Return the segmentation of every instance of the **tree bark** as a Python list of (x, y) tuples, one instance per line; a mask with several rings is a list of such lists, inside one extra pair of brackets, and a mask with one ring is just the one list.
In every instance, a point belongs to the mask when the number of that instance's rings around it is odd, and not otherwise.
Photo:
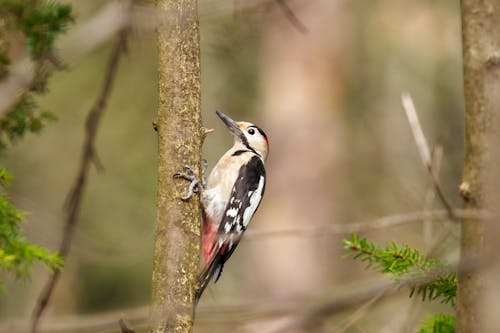
[(199, 270), (200, 238), (200, 213), (199, 196), (195, 195), (186, 203), (179, 198), (186, 193), (188, 184), (185, 180), (173, 179), (174, 172), (183, 171), (183, 165), (190, 165), (199, 178), (201, 159), (201, 147), (204, 135), (201, 125), (200, 98), (200, 53), (199, 26), (197, 10), (197, 0), (157, 0), (157, 8), (165, 19), (158, 29), (159, 85), (159, 104), (157, 120), (158, 142), (158, 173), (157, 219), (155, 239), (152, 285), (152, 295), (151, 332), (190, 332), (193, 324), (193, 304)]
[[(496, 126), (494, 121), (499, 107), (498, 94), (500, 88), (499, 73), (500, 29), (497, 22), (500, 17), (500, 7), (495, 1), (475, 0), (461, 0), (462, 18), (463, 59), (465, 104), (465, 154), (463, 179), (460, 190), (465, 202), (465, 208), (476, 209), (488, 208), (491, 201), (487, 194), (487, 178), (492, 166), (490, 139), (495, 132)], [(457, 296), (457, 316), (456, 333), (484, 332), (483, 326), (485, 318), (482, 314), (481, 299), (485, 292), (484, 269), (478, 265), (470, 266), (480, 258), (484, 257), (486, 224), (478, 220), (464, 220), (462, 224), (461, 243), (461, 259), (463, 264), (458, 276), (459, 282)]]

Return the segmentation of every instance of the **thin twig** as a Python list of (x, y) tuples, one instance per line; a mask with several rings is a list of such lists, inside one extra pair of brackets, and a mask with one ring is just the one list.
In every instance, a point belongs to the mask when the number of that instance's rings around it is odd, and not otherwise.
[(291, 330), (306, 331), (313, 331), (327, 319), (333, 315), (345, 310), (357, 307), (361, 304), (365, 304), (372, 301), (377, 301), (385, 297), (396, 294), (400, 289), (399, 285), (391, 281), (385, 280), (381, 282), (357, 288), (354, 292), (331, 298), (317, 306), (311, 311), (306, 311), (305, 313), (299, 314), (285, 326), (269, 332), (270, 333), (283, 333)]
[(276, 2), (280, 7), (283, 11), (285, 15), (292, 25), (300, 32), (304, 34), (308, 33), (309, 31), (307, 28), (300, 20), (289, 6), (286, 1), (287, 0), (275, 0)]
[[(159, 23), (169, 18), (160, 16), (153, 6), (141, 4), (132, 4), (128, 1), (111, 1), (88, 20), (78, 25), (60, 39), (56, 44), (57, 54), (50, 54), (49, 61), (57, 68), (61, 64), (69, 63), (90, 52), (114, 35), (126, 25), (130, 23), (129, 18), (130, 13), (127, 7), (133, 5), (133, 26), (150, 31), (156, 29)], [(32, 85), (36, 77), (36, 63), (30, 59), (25, 58), (12, 64), (10, 73), (0, 82), (0, 118), (4, 117), (7, 112), (19, 101), (21, 97)], [(306, 28), (289, 7), (284, 0), (276, 0), (289, 20), (300, 31), (304, 33), (308, 32)], [(214, 3), (208, 5), (200, 5), (200, 17), (214, 15), (222, 15), (230, 13), (231, 9), (226, 7), (213, 11)], [(249, 9), (262, 4), (265, 0), (245, 0), (244, 8)]]
[[(82, 153), (80, 167), (74, 184), (68, 195), (65, 207), (67, 214), (61, 242), (58, 251), (60, 256), (67, 257), (71, 244), (78, 219), (79, 209), (81, 204), (90, 166), (95, 159), (95, 150), (94, 143), (99, 123), (106, 106), (116, 74), (120, 57), (126, 47), (126, 38), (129, 30), (125, 27), (119, 34), (117, 43), (111, 55), (102, 90), (95, 104), (88, 114), (86, 125), (86, 135)], [(53, 293), (55, 287), (60, 277), (61, 270), (55, 270), (48, 280), (37, 301), (32, 318), (31, 332), (36, 333), (40, 319), (44, 312)]]
[[(306, 225), (298, 227), (288, 228), (270, 228), (258, 230), (247, 230), (242, 240), (249, 240), (260, 239), (268, 237), (303, 237), (339, 235), (364, 232), (399, 226), (406, 224), (417, 222), (421, 222), (425, 218), (431, 218), (434, 220), (445, 220), (449, 219), (449, 212), (446, 210), (433, 210), (431, 211), (420, 211), (390, 215), (369, 221), (352, 223), (339, 223), (319, 225)], [(483, 210), (472, 210), (454, 209), (453, 214), (459, 218), (470, 218), (487, 220), (493, 218), (493, 214)]]
[(405, 92), (401, 95), (402, 105), (405, 111), (418, 149), (422, 160), (429, 173), (437, 194), (444, 207), (447, 211), (451, 220), (457, 222), (459, 221), (458, 217), (454, 214), (452, 206), (446, 198), (437, 178), (435, 172), (433, 172), (431, 156), (429, 147), (421, 126), (418, 117), (413, 101), (409, 93)]
[[(439, 174), (443, 153), (442, 145), (438, 144), (432, 149), (431, 160), (431, 164), (432, 172), (436, 175), (436, 179), (440, 180), (439, 179)], [(426, 217), (423, 221), (423, 233), (424, 243), (429, 244), (432, 239), (432, 220), (430, 217)], [(424, 202), (424, 211), (428, 211), (432, 209), (432, 208), (436, 193), (433, 184), (427, 191)]]
[[(416, 324), (421, 315), (422, 309), (424, 304), (421, 299), (422, 298), (417, 297), (413, 297), (411, 303), (409, 304), (409, 308), (406, 309), (402, 308), (397, 312), (401, 315), (397, 316), (404, 319), (397, 329), (393, 330), (394, 331), (405, 333), (411, 333), (415, 332), (416, 328)], [(386, 330), (380, 330), (383, 331), (388, 331)]]
[[(82, 55), (91, 51), (114, 35), (129, 23), (130, 9), (131, 3), (128, 1), (111, 2), (89, 19), (71, 29), (66, 35), (61, 36), (60, 41), (56, 43), (57, 54), (49, 53), (49, 61), (57, 68), (59, 64), (63, 64), (70, 63)], [(24, 58), (11, 65), (11, 71), (4, 79), (0, 81), (0, 117), (1, 119), (31, 86), (36, 78), (36, 74), (37, 63), (28, 58)]]
[[(432, 238), (434, 228), (433, 227), (433, 220), (431, 216), (426, 216), (423, 220), (423, 239), (428, 248), (433, 249), (441, 245), (450, 234), (449, 230), (450, 228), (449, 224), (445, 223), (444, 226), (447, 232), (443, 232), (436, 238)], [(405, 314), (404, 319), (399, 331), (404, 332), (409, 332), (414, 329), (415, 323), (421, 311), (421, 302), (418, 298), (414, 298), (410, 304), (408, 309), (404, 311)], [(432, 172), (439, 181), (439, 175), (443, 153), (443, 150), (441, 144), (437, 144), (432, 148), (431, 159), (431, 166)], [(426, 193), (424, 203), (424, 211), (431, 211), (436, 195), (434, 184), (431, 184)], [(427, 250), (426, 256), (431, 256), (432, 251)]]
[(345, 320), (339, 328), (337, 333), (343, 333), (365, 315), (368, 310), (372, 307), (377, 304), (383, 299), (384, 293), (380, 292), (382, 293), (377, 294), (363, 304), (356, 308), (356, 310)]
[(118, 322), (119, 325), (122, 333), (135, 333), (135, 332), (130, 326), (127, 321), (121, 318)]
[(426, 167), (430, 169), (431, 163), (431, 157), (430, 150), (425, 137), (418, 118), (413, 101), (409, 93), (405, 92), (402, 95), (402, 104), (407, 116), (408, 120), (410, 126), (419, 152), (423, 162)]
[[(281, 333), (289, 331), (293, 328), (295, 330), (302, 328), (308, 331), (312, 331), (326, 320), (326, 319), (347, 309), (354, 308), (371, 300), (376, 301), (389, 296), (395, 295), (404, 288), (412, 288), (417, 285), (424, 285), (456, 270), (456, 268), (451, 266), (441, 266), (431, 269), (427, 272), (423, 273), (411, 273), (394, 281), (384, 281), (383, 283), (375, 284), (358, 289), (352, 294), (333, 298), (321, 304), (313, 310), (297, 316), (295, 320), (285, 327), (281, 327), (277, 330), (271, 332), (273, 333)], [(463, 266), (459, 266), (457, 270), (468, 269)], [(473, 265), (477, 265), (477, 262), (469, 262)]]
[[(443, 226), (444, 230), (440, 230), (440, 232), (437, 237), (435, 237), (429, 245), (427, 249), (427, 257), (434, 257), (438, 255), (438, 251), (449, 237), (452, 233), (451, 234), (452, 226), (446, 222)], [(432, 164), (432, 172), (435, 178), (435, 179), (439, 180), (439, 176), (440, 164), (442, 157), (442, 147), (439, 145), (433, 150), (431, 166)], [(432, 217), (427, 217), (424, 221), (424, 240), (425, 238), (425, 224), (427, 224), (428, 239), (431, 240), (430, 236), (432, 233)], [(435, 190), (429, 193), (436, 194)], [(458, 218), (460, 217), (457, 214), (454, 215)], [(435, 198), (432, 196), (432, 200)]]
[[(125, 26), (131, 23), (137, 28), (147, 31), (151, 31), (157, 28), (159, 23), (168, 20), (168, 16), (160, 15), (154, 6), (136, 2), (132, 3), (128, 0), (109, 1), (97, 12), (90, 18), (75, 26), (58, 40), (55, 47), (58, 61), (54, 63), (52, 59), (48, 59), (57, 67), (58, 63), (69, 64), (94, 50), (112, 37)], [(35, 62), (26, 57), (12, 64), (8, 75), (0, 81), (0, 119), (18, 102), (21, 97), (32, 85), (36, 77)], [(217, 0), (214, 4), (213, 0), (205, 4), (200, 2), (200, 17), (209, 17), (215, 15), (226, 15), (231, 13), (232, 9), (226, 5), (227, 1)], [(245, 0), (244, 5), (245, 10), (262, 5), (262, 3), (275, 0)]]
[[(293, 322), (287, 323), (286, 328), (312, 327), (319, 324), (327, 318), (346, 310), (357, 309), (366, 302), (375, 301), (394, 295), (404, 288), (425, 284), (441, 276), (454, 272), (480, 267), (485, 267), (498, 260), (499, 254), (497, 252), (478, 257), (468, 258), (458, 266), (456, 262), (451, 262), (446, 267), (441, 266), (424, 273), (413, 273), (395, 281), (384, 278), (377, 278), (373, 280), (363, 282), (355, 281), (335, 288), (335, 292), (329, 293), (320, 299), (316, 297), (272, 297), (251, 300), (247, 299), (241, 302), (218, 302), (213, 306), (205, 304), (200, 305), (197, 315), (200, 323), (229, 323), (240, 324), (246, 322), (293, 315)], [(108, 332), (116, 326), (116, 319), (126, 313), (131, 322), (136, 328), (146, 326), (149, 312), (149, 306), (143, 306), (138, 308), (117, 310), (105, 313), (64, 317), (49, 317), (43, 327), (44, 332), (62, 333), (77, 332)], [(23, 330), (25, 326), (22, 320), (0, 323), (0, 331), (18, 331)], [(278, 330), (274, 329), (266, 332), (289, 332), (282, 325)]]
[[(117, 318), (127, 317), (126, 323), (129, 328), (132, 327), (137, 331), (142, 332), (146, 332), (148, 316), (150, 310), (149, 306), (143, 306), (131, 308), (124, 308), (116, 310), (87, 314), (58, 315), (54, 316), (48, 314), (40, 324), (39, 331), (45, 333), (80, 333), (84, 332), (101, 333), (118, 332), (117, 325)], [(27, 332), (29, 328), (29, 323), (23, 318), (16, 319), (10, 318), (7, 320), (0, 321), (0, 332)]]

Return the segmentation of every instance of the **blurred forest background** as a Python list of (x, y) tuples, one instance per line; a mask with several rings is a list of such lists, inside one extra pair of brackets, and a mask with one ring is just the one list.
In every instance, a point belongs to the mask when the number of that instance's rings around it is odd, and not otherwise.
[[(459, 1), (399, 0), (288, 0), (287, 5), (301, 22), (295, 22), (277, 1), (200, 0), (202, 67), (202, 108), (205, 127), (217, 129), (204, 143), (204, 156), (212, 167), (233, 140), (215, 114), (218, 109), (236, 119), (257, 123), (270, 137), (267, 192), (249, 230), (218, 283), (209, 287), (201, 303), (194, 332), (271, 332), (304, 304), (311, 304), (346, 292), (381, 275), (365, 269), (365, 265), (342, 256), (342, 234), (258, 234), (257, 230), (367, 221), (393, 214), (439, 208), (427, 170), (422, 163), (401, 104), (401, 92), (408, 91), (412, 94), (429, 144), (442, 147), (440, 179), (446, 196), (454, 206), (461, 206), (458, 191), (462, 170), (463, 150), (463, 99), (461, 53), (460, 12)], [(81, 332), (119, 331), (101, 322), (115, 323), (122, 315), (140, 327), (146, 322), (150, 293), (156, 189), (156, 135), (152, 127), (157, 109), (157, 61), (153, 14), (149, 2), (137, 3), (127, 53), (120, 61), (117, 76), (95, 145), (104, 169), (101, 173), (92, 169), (71, 251), (40, 331), (77, 332), (76, 327), (97, 325)], [(87, 53), (72, 60), (63, 71), (56, 73), (49, 82), (50, 92), (38, 100), (43, 109), (51, 110), (59, 117), (38, 135), (31, 134), (11, 147), (0, 159), (15, 177), (9, 193), (17, 207), (28, 212), (25, 235), (35, 243), (57, 250), (64, 218), (62, 206), (78, 169), (86, 116), (100, 92), (109, 56), (116, 39), (111, 36)], [(380, 302), (347, 327), (345, 332), (414, 332), (427, 313), (451, 311), (449, 306), (409, 299), (406, 290)], [(27, 321), (49, 273), (37, 266), (27, 281), (7, 279), (6, 290), (0, 297), (0, 330), (10, 333)], [(447, 236), (439, 251), (443, 258), (457, 257), (459, 227), (442, 224), (415, 223), (363, 233), (382, 244), (396, 240), (424, 251), (445, 232)], [(110, 3), (96, 0), (70, 1), (76, 21), (69, 32), (101, 12)], [(356, 318), (348, 310), (333, 317), (328, 324), (339, 327)], [(247, 315), (245, 309), (267, 307), (278, 313)]]

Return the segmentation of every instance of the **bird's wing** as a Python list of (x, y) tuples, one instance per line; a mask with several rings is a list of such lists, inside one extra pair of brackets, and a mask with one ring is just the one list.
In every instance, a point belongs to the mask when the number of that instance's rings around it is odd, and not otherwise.
[(255, 212), (260, 204), (265, 188), (265, 169), (262, 160), (259, 156), (253, 155), (246, 164), (242, 166), (239, 172), (238, 177), (232, 189), (231, 195), (227, 205), (213, 244), (213, 255), (200, 277), (200, 296), (212, 276), (216, 282), (220, 276), (224, 264), (229, 258), (234, 251)]

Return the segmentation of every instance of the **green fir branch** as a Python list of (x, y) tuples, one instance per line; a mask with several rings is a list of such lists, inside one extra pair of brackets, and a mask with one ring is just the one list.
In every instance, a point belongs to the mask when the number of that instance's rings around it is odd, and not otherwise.
[(0, 119), (0, 133), (2, 134), (0, 137), (0, 150), (7, 148), (7, 140), (10, 142), (15, 142), (29, 132), (34, 133), (40, 132), (46, 123), (57, 119), (55, 115), (48, 111), (43, 111), (39, 109), (31, 94), (24, 94), (19, 101), (4, 118)]
[(65, 32), (68, 26), (73, 20), (71, 13), (71, 6), (64, 4), (60, 4), (54, 1), (26, 0), (4, 0), (0, 5), (0, 16), (6, 18), (8, 27), (19, 30), (24, 34), (30, 55), (34, 59), (39, 59), (44, 56), (53, 49), (54, 43), (57, 38), (61, 33)]
[(421, 295), (423, 301), (428, 300), (432, 301), (440, 299), (442, 303), (450, 304), (455, 308), (455, 302), (458, 282), (456, 273), (443, 272), (443, 273), (437, 275), (436, 278), (428, 282), (418, 283), (411, 284), (411, 288), (410, 297), (416, 294)]
[(419, 333), (455, 333), (455, 316), (447, 314), (437, 314), (427, 318), (422, 325), (418, 332)]
[[(9, 56), (9, 37), (14, 36), (25, 43), (26, 52), (35, 63), (35, 75), (27, 91), (23, 92), (19, 99), (0, 119), (0, 152), (6, 149), (8, 144), (14, 142), (30, 132), (39, 132), (48, 121), (55, 119), (55, 114), (40, 109), (36, 102), (36, 97), (47, 92), (47, 83), (51, 73), (46, 65), (54, 60), (53, 50), (56, 39), (64, 32), (73, 20), (70, 6), (53, 1), (35, 0), (1, 0), (0, 5), (0, 16), (1, 20), (0, 29), (0, 81), (5, 79), (9, 75), (13, 61)], [(62, 258), (56, 253), (37, 245), (32, 244), (23, 237), (21, 225), (25, 222), (24, 213), (14, 207), (10, 201), (6, 189), (12, 178), (9, 172), (4, 168), (0, 166), (0, 270), (13, 274), (17, 278), (27, 278), (32, 267), (36, 263), (42, 264), (50, 270), (61, 269), (63, 264)], [(4, 286), (0, 280), (0, 290)]]
[[(0, 269), (14, 274), (16, 278), (28, 278), (31, 267), (36, 263), (40, 263), (50, 270), (59, 269), (63, 267), (63, 260), (57, 254), (39, 246), (29, 243), (22, 235), (22, 231), (21, 226), (24, 221), (24, 213), (17, 209), (13, 206), (4, 190), (0, 190)], [(5, 168), (0, 168), (0, 180), (2, 180), (2, 185), (6, 185), (8, 181), (12, 178)], [(0, 290), (3, 285), (0, 281)]]
[[(383, 248), (372, 242), (355, 234), (352, 234), (350, 240), (344, 240), (344, 248), (347, 252), (347, 255), (364, 262), (368, 263), (368, 267), (372, 267), (379, 271), (390, 275), (397, 280), (401, 280), (405, 277), (410, 277), (409, 282), (405, 284), (411, 288), (410, 297), (416, 294), (421, 296), (423, 300), (439, 300), (444, 303), (448, 303), (454, 306), (455, 302), (457, 283), (456, 273), (450, 273), (445, 269), (444, 265), (434, 258), (425, 257), (417, 250), (405, 245), (400, 246), (395, 243), (391, 243)], [(432, 272), (432, 279), (427, 276)]]
[(4, 79), (9, 73), (12, 60), (8, 57), (9, 46), (6, 41), (9, 35), (14, 35), (19, 40), (25, 40), (27, 53), (35, 63), (35, 75), (28, 90), (22, 94), (17, 103), (10, 108), (0, 120), (0, 151), (4, 150), (8, 145), (30, 132), (34, 133), (39, 132), (48, 121), (52, 120), (56, 117), (52, 112), (41, 110), (36, 102), (36, 97), (47, 92), (47, 85), (51, 72), (47, 70), (47, 63), (53, 62), (54, 43), (60, 35), (66, 31), (69, 25), (73, 20), (71, 6), (54, 1), (34, 0), (2, 0), (0, 4), (0, 15), (3, 23), (0, 27), (0, 80)]

